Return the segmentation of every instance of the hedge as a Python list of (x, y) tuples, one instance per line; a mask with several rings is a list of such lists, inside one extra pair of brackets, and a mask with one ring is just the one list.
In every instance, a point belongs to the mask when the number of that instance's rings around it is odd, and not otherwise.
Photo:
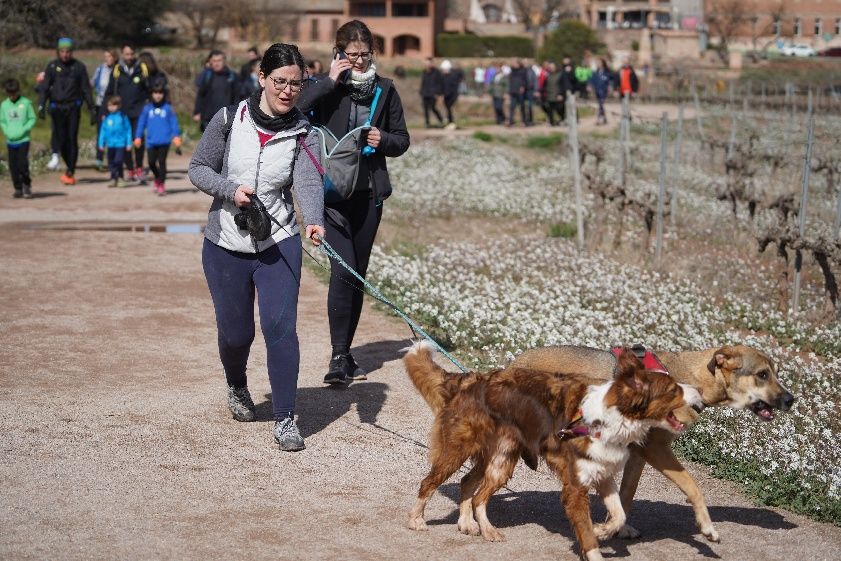
[(468, 34), (439, 34), (436, 39), (436, 50), (438, 56), (455, 58), (464, 57), (534, 57), (535, 51), (533, 42), (529, 37), (515, 36), (479, 36)]

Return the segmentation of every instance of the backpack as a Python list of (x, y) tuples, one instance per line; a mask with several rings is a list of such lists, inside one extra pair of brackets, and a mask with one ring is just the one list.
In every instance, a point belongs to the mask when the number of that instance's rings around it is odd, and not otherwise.
[(323, 179), (325, 202), (338, 202), (349, 199), (353, 195), (358, 178), (360, 157), (369, 156), (374, 153), (375, 149), (367, 145), (366, 139), (382, 90), (381, 86), (377, 86), (374, 95), (367, 120), (364, 124), (351, 130), (339, 139), (325, 126), (313, 125), (313, 129), (319, 134), (321, 147), (320, 151), (321, 161), (320, 165), (305, 144), (301, 143), (315, 165)]

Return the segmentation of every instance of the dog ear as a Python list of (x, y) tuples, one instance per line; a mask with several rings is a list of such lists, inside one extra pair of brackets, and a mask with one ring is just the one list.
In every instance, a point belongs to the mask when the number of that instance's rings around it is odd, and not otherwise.
[(644, 365), (631, 350), (626, 348), (620, 355), (618, 360), (619, 372), (618, 379), (637, 392), (647, 391), (649, 384), (642, 376), (645, 370)]
[(713, 357), (709, 363), (708, 368), (712, 374), (715, 374), (715, 370), (718, 368), (723, 370), (734, 371), (742, 367), (742, 356), (730, 347), (722, 347), (716, 351)]

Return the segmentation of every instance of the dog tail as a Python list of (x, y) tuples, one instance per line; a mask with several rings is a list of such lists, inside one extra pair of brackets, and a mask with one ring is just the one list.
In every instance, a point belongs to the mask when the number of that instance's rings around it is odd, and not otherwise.
[(446, 380), (457, 375), (447, 372), (435, 363), (432, 357), (433, 349), (430, 343), (423, 341), (413, 345), (404, 358), (404, 364), (407, 372), (414, 385), (429, 406), (433, 413), (438, 413), (447, 403), (450, 394), (445, 387)]

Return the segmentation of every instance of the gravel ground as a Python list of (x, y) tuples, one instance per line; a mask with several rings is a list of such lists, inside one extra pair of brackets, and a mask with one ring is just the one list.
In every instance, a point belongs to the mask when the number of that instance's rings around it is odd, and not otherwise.
[[(4, 559), (170, 558), (325, 559), (576, 559), (573, 534), (559, 503), (557, 482), (542, 468), (537, 474), (520, 465), (509, 485), (490, 502), (489, 517), (508, 535), (505, 543), (491, 544), (457, 533), (457, 477), (446, 483), (428, 505), (429, 532), (417, 533), (405, 528), (407, 513), (427, 468), (425, 443), (432, 416), (402, 371), (398, 350), (407, 345), (408, 329), (396, 320), (366, 308), (353, 353), (371, 373), (368, 380), (341, 390), (323, 388), (321, 381), (330, 353), (325, 311), (326, 287), (307, 271), (303, 277), (298, 326), (302, 355), (297, 408), (308, 449), (295, 455), (278, 451), (271, 437), (269, 390), (262, 341), (254, 345), (250, 365), (252, 394), (258, 404), (259, 423), (236, 423), (227, 412), (212, 308), (200, 265), (201, 235), (64, 229), (60, 227), (131, 222), (141, 224), (203, 221), (209, 200), (186, 184), (186, 158), (175, 158), (169, 196), (155, 197), (148, 186), (106, 190), (104, 175), (82, 169), (79, 186), (60, 187), (55, 173), (37, 177), (34, 201), (13, 200), (9, 183), (0, 184), (0, 242), (4, 248), (0, 278), (0, 555)], [(654, 472), (645, 473), (632, 519), (644, 537), (635, 541), (608, 540), (601, 549), (606, 556), (633, 560), (748, 559), (838, 559), (841, 529), (775, 509), (756, 506), (732, 484), (710, 479), (701, 468), (689, 467), (705, 491), (722, 543), (712, 545), (696, 532), (691, 510), (677, 489)], [(604, 517), (604, 508), (594, 499), (594, 517)]]

